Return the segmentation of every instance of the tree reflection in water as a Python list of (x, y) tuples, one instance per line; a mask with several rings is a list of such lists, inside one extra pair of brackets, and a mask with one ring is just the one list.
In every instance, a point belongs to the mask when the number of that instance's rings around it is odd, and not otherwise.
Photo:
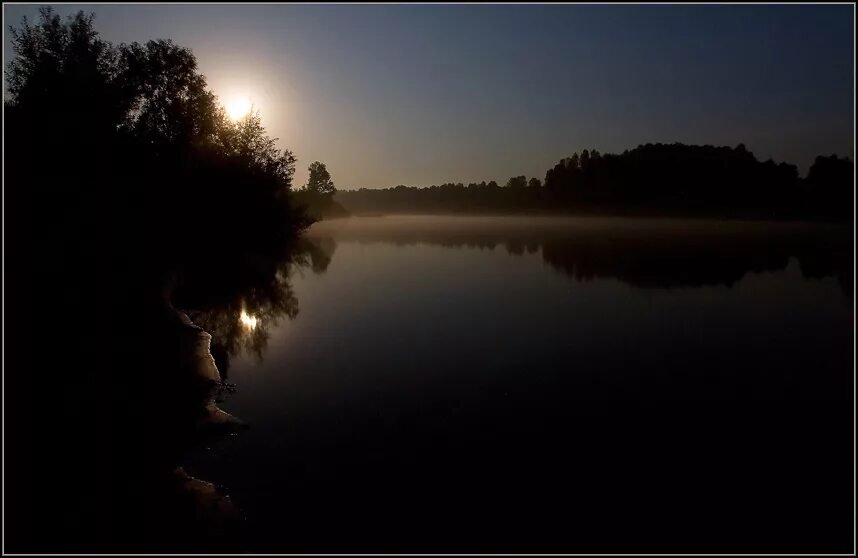
[(390, 216), (384, 217), (320, 222), (308, 231), (309, 236), (333, 236), (337, 241), (380, 242), (401, 246), (424, 244), (454, 248), (472, 248), (492, 250), (500, 246), (513, 256), (538, 253), (550, 268), (577, 281), (615, 279), (635, 287), (651, 289), (687, 288), (721, 285), (731, 287), (749, 273), (783, 271), (792, 257), (796, 259), (805, 278), (835, 277), (844, 293), (851, 296), (853, 279), (851, 226), (847, 225), (792, 222), (768, 222), (673, 219), (513, 217)]

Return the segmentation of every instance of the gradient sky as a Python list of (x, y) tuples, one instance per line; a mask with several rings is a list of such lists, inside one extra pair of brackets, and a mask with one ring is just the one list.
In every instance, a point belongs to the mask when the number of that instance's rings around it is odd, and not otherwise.
[[(246, 94), (260, 110), (266, 128), (299, 158), (296, 185), (306, 182), (306, 166), (315, 159), (326, 163), (339, 189), (493, 180), (503, 183), (512, 175), (542, 176), (557, 160), (588, 147), (615, 153), (650, 141), (745, 145), (759, 157), (797, 164), (803, 174), (817, 154), (854, 155), (854, 7), (850, 5), (289, 5), (57, 5), (62, 16), (80, 10), (96, 12), (96, 28), (112, 43), (168, 38), (193, 49), (213, 91), (223, 99)], [(8, 26), (37, 15), (38, 5), (4, 5), (4, 66), (11, 56)]]

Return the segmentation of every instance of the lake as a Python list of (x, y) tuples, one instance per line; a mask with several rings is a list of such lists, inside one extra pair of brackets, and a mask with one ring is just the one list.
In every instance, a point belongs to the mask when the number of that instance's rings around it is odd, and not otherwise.
[(389, 216), (332, 220), (315, 224), (306, 235), (316, 252), (288, 276), (288, 309), (263, 316), (244, 342), (239, 338), (221, 372), (237, 388), (219, 406), (248, 423), (249, 429), (200, 447), (185, 463), (188, 472), (222, 486), (244, 513), (243, 546), (251, 552), (851, 552), (853, 500), (853, 274), (851, 225), (586, 218)]

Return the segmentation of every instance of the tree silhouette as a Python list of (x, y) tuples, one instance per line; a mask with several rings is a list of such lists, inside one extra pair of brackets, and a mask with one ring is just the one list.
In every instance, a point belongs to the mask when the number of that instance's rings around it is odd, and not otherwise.
[(318, 161), (311, 163), (308, 169), (309, 173), (309, 177), (306, 187), (308, 191), (318, 194), (325, 195), (333, 195), (336, 191), (334, 184), (328, 171), (325, 164)]

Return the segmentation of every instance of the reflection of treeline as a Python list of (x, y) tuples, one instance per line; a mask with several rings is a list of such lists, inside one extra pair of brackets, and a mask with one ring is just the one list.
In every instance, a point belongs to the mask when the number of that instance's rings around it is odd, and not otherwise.
[(391, 189), (340, 191), (336, 198), (351, 212), (465, 212), (550, 211), (629, 214), (689, 214), (778, 218), (803, 217), (848, 219), (852, 216), (853, 163), (849, 158), (817, 157), (806, 177), (801, 178), (795, 165), (759, 160), (741, 144), (735, 148), (677, 144), (645, 144), (622, 154), (601, 154), (595, 150), (585, 150), (564, 159), (548, 170), (543, 180), (521, 176), (511, 177), (503, 187), (493, 181), (467, 184), (450, 183), (423, 188), (400, 186)]
[(743, 238), (737, 242), (722, 238), (677, 238), (654, 241), (639, 237), (629, 237), (621, 239), (572, 239), (548, 241), (542, 245), (542, 259), (553, 268), (580, 281), (587, 281), (602, 278), (613, 278), (634, 286), (644, 288), (665, 288), (711, 286), (718, 285), (731, 286), (737, 283), (748, 273), (784, 271), (792, 258), (797, 260), (803, 276), (807, 278), (836, 277), (844, 294), (851, 294), (851, 262), (847, 246), (831, 251), (822, 249), (810, 238), (788, 236), (774, 239), (757, 235)]
[[(553, 269), (578, 281), (612, 278), (640, 288), (662, 288), (734, 285), (748, 273), (783, 271), (794, 257), (798, 262), (802, 275), (807, 278), (835, 277), (845, 295), (852, 294), (852, 244), (849, 230), (840, 225), (829, 226), (795, 223), (760, 223), (663, 220), (648, 222), (631, 219), (611, 219), (541, 220), (524, 219), (495, 223), (490, 218), (483, 222), (457, 222), (453, 220), (420, 225), (417, 221), (406, 226), (372, 227), (327, 225), (337, 228), (333, 234), (342, 241), (387, 242), (400, 245), (427, 244), (448, 247), (463, 247), (492, 250), (502, 246), (510, 255), (537, 254)], [(311, 234), (328, 234), (324, 222), (313, 227)]]

